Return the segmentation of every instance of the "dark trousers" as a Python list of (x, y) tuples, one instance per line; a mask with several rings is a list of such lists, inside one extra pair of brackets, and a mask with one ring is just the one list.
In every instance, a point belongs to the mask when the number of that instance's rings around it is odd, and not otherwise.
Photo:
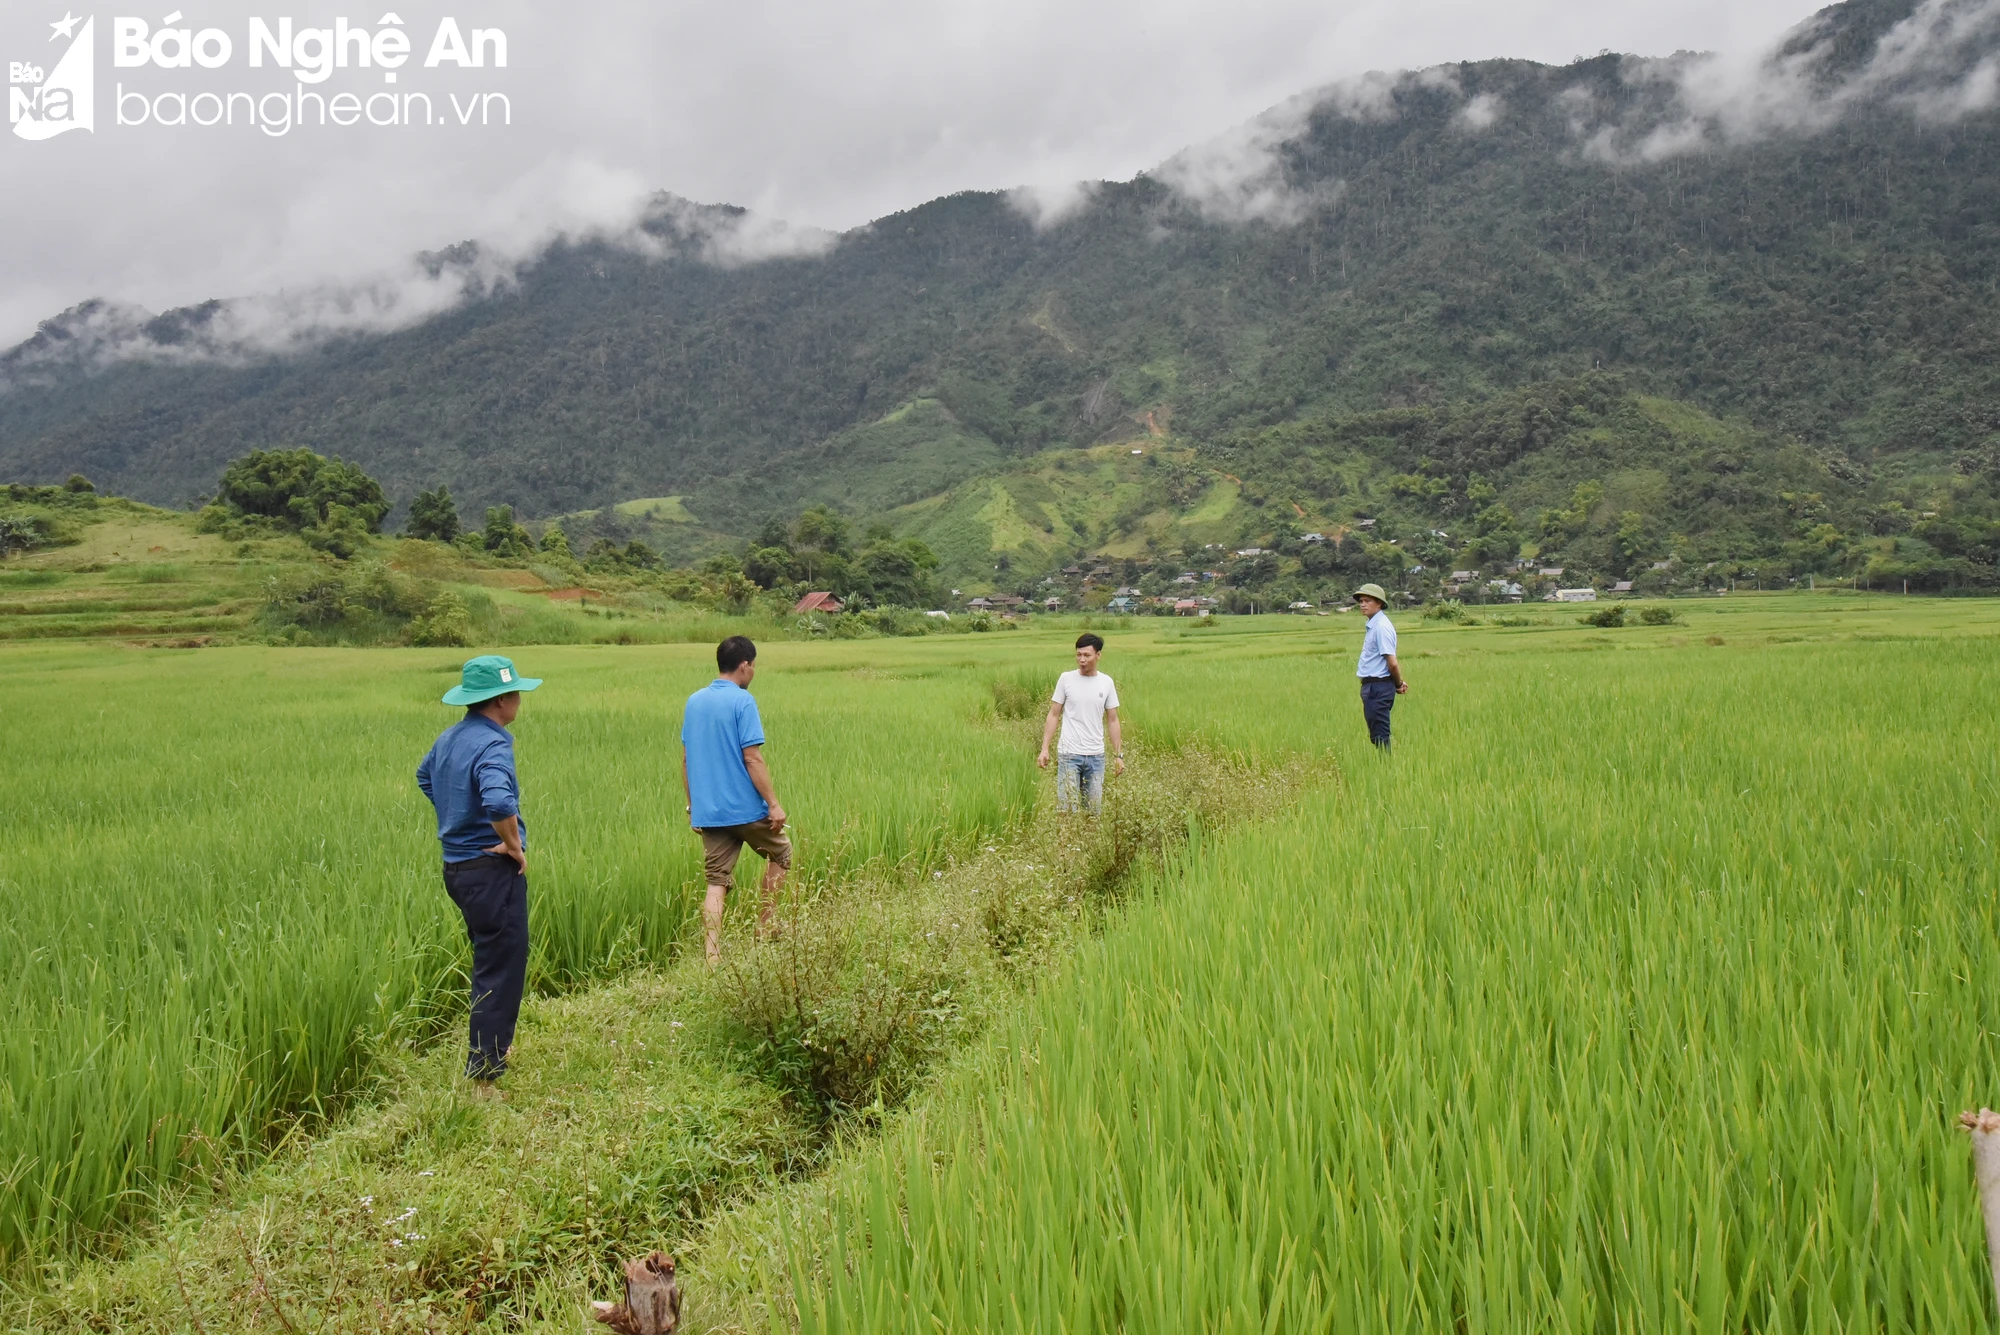
[(462, 912), (472, 949), (469, 1051), (466, 1073), (470, 1079), (492, 1080), (504, 1073), (507, 1053), (513, 1040), (526, 978), (529, 944), (526, 876), (510, 857), (491, 855), (444, 865), (444, 886)]
[(1386, 752), (1391, 746), (1390, 716), (1396, 696), (1394, 681), (1389, 678), (1361, 679), (1360, 686), (1363, 711), (1372, 743)]

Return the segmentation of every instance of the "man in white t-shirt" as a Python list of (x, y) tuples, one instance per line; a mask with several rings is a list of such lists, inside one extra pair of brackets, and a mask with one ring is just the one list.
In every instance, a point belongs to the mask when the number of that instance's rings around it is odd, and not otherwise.
[(1061, 736), (1057, 752), (1057, 810), (1069, 813), (1080, 805), (1091, 815), (1100, 813), (1106, 761), (1106, 735), (1108, 730), (1116, 773), (1124, 772), (1122, 737), (1118, 715), (1119, 699), (1112, 678), (1097, 669), (1104, 642), (1097, 634), (1085, 633), (1076, 640), (1077, 670), (1062, 673), (1053, 692), (1037, 764), (1046, 769), (1049, 763), (1049, 747), (1060, 725)]

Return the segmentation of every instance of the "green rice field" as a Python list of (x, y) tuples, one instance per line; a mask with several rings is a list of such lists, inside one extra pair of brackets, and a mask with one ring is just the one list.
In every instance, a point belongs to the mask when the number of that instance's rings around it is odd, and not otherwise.
[[(1326, 759), (1334, 777), (1151, 868), (1111, 923), (917, 1098), (774, 1214), (773, 1318), (805, 1330), (1970, 1331), (1996, 1325), (1959, 1109), (2000, 1102), (2000, 917), (1995, 869), (2000, 603), (1818, 595), (1675, 602), (1677, 624), (1600, 630), (1533, 606), (1476, 626), (1402, 620), (1406, 697), (1391, 758), (1366, 747), (1351, 675), (1359, 626), (1349, 617), (1105, 625), (1129, 731), (1167, 765), (1175, 744)], [(409, 771), (453, 711), (433, 703), (456, 669), (450, 651), (225, 649), (186, 651), (0, 647), (0, 709), (11, 763), (0, 771), (0, 955), (12, 1023), (0, 1038), (0, 1248), (18, 1260), (144, 1222), (154, 1193), (209, 1157), (250, 1155), (291, 1117), (366, 1094), (371, 1054), (445, 1033), (462, 983), (462, 929), (438, 886), (429, 815)], [(995, 690), (1038, 690), (1065, 666), (1076, 626), (1003, 635), (766, 646), (756, 686), (809, 879), (832, 885), (867, 865), (930, 866), (1027, 818), (1045, 787), (1014, 730), (992, 726)], [(698, 852), (681, 824), (676, 748), (679, 701), (708, 677), (702, 646), (521, 648), (522, 669), (548, 678), (516, 725), (530, 828), (538, 987), (577, 990), (688, 943)], [(697, 1253), (684, 1282), (724, 1284)]]
[[(10, 1022), (0, 1038), (0, 1251), (91, 1233), (143, 1205), (147, 1190), (210, 1151), (253, 1147), (277, 1118), (328, 1103), (357, 1082), (370, 1043), (423, 1038), (461, 1002), (464, 928), (439, 885), (434, 820), (412, 774), (433, 736), (461, 714), (436, 702), (458, 671), (451, 651), (276, 650), (112, 651), (41, 647), (7, 651), (0, 691), (9, 762), (0, 772), (0, 977)], [(680, 702), (714, 674), (711, 649), (520, 649), (516, 661), (547, 679), (516, 727), (530, 842), (534, 983), (564, 987), (673, 946), (698, 906), (699, 851), (682, 814), (678, 738)], [(824, 879), (878, 858), (924, 860), (1013, 818), (1027, 803), (1035, 782), (996, 733), (970, 727), (989, 677), (944, 659), (906, 666), (802, 646), (774, 646), (760, 688), (781, 794), (795, 811), (805, 874)]]
[(805, 1331), (1311, 1330), (1316, 1331), (1929, 1331), (1991, 1329), (1993, 1303), (1965, 1146), (1953, 1116), (2000, 1096), (2000, 915), (1995, 906), (2000, 672), (1990, 609), (1838, 639), (1773, 625), (1754, 644), (1665, 635), (1642, 653), (1589, 637), (1508, 653), (1486, 633), (1404, 639), (1440, 655), (1408, 664), (1418, 692), (1394, 761), (1349, 763), (1347, 782), (1277, 821), (1194, 849), (1157, 879), (1149, 908), (1129, 916), (927, 1108), (841, 1184), (825, 1245), (794, 1240)]

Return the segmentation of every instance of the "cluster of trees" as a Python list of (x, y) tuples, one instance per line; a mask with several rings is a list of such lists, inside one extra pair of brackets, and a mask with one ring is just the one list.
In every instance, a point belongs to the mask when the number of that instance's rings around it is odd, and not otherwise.
[(342, 559), (350, 558), (380, 526), (392, 507), (380, 484), (359, 467), (338, 458), (329, 459), (307, 448), (254, 450), (227, 465), (213, 501), (202, 511), (199, 526), (203, 531), (229, 534), (280, 529), (298, 533), (309, 545)]
[(810, 589), (831, 591), (847, 602), (887, 607), (921, 608), (933, 606), (940, 600), (935, 578), (939, 560), (925, 543), (914, 539), (898, 540), (886, 523), (869, 525), (857, 544), (850, 520), (828, 506), (816, 505), (807, 508), (789, 523), (775, 519), (766, 522), (744, 552), (739, 567), (744, 577), (761, 589)]

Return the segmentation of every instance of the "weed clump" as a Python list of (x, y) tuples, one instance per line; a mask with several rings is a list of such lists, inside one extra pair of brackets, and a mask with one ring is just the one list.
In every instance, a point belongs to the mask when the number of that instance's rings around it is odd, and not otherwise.
[(1047, 691), (1044, 686), (1016, 678), (993, 680), (992, 688), (994, 715), (1001, 720), (1024, 720), (1038, 717), (1046, 707)]
[(1640, 611), (1639, 618), (1642, 624), (1656, 626), (1675, 624), (1678, 619), (1675, 612), (1672, 608), (1661, 606), (1648, 606)]
[(1626, 608), (1622, 605), (1613, 605), (1582, 615), (1578, 620), (1583, 624), (1601, 628), (1618, 628), (1626, 625)]

